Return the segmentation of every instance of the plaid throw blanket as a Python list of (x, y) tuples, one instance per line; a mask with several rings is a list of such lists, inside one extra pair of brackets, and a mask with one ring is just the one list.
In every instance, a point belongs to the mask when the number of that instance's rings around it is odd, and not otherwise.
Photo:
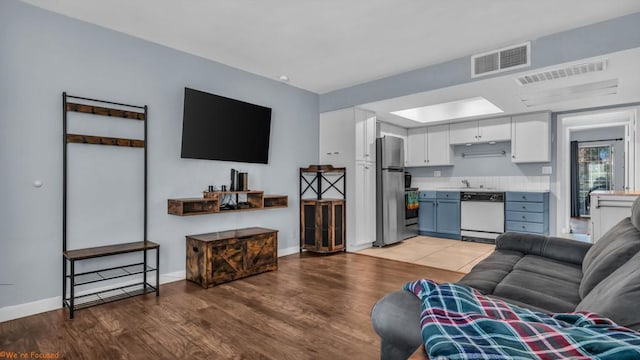
[(410, 291), (422, 300), (422, 312), (421, 317), (422, 337), (430, 359), (558, 359), (562, 358), (579, 359), (640, 359), (640, 333), (617, 325), (610, 320), (591, 313), (564, 313), (546, 314), (526, 309), (484, 296), (477, 291), (463, 284), (451, 283), (438, 284), (429, 280), (421, 280), (405, 284), (404, 289)]

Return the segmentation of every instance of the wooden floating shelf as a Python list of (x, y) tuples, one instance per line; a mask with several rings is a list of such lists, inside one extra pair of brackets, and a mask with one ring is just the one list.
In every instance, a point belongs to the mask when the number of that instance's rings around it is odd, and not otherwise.
[(102, 145), (120, 146), (127, 147), (131, 147), (142, 148), (145, 144), (145, 140), (128, 139), (86, 135), (74, 134), (66, 134), (66, 143), (80, 143)]
[(106, 116), (123, 118), (127, 119), (138, 120), (145, 120), (145, 114), (140, 112), (129, 111), (109, 108), (97, 106), (82, 104), (74, 103), (67, 103), (66, 108), (67, 111), (86, 113)]
[[(220, 192), (203, 192), (203, 198), (190, 198), (168, 199), (168, 214), (182, 216), (188, 216), (219, 213), (236, 212), (261, 210), (288, 207), (288, 195), (264, 195), (262, 191), (238, 191)], [(230, 196), (235, 198), (236, 205), (239, 195), (246, 195), (246, 202), (243, 202), (241, 207), (237, 208), (224, 208), (222, 203), (226, 197)]]

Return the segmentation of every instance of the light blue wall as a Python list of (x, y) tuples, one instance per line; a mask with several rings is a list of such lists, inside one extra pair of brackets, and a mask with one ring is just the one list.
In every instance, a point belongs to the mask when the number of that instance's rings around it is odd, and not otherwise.
[[(640, 32), (637, 27), (640, 22), (640, 12), (599, 23), (558, 33), (532, 40), (531, 49), (531, 70), (560, 63), (577, 60), (632, 48), (640, 47)], [(470, 55), (465, 57), (404, 73), (323, 94), (320, 97), (320, 111), (324, 112), (412, 94), (465, 83), (473, 81), (470, 75)], [(504, 72), (493, 76), (504, 76)], [(491, 76), (485, 76), (480, 79), (485, 79)]]
[[(2, 0), (0, 6), (0, 167), (0, 285), (0, 301), (0, 307), (49, 298), (61, 295), (62, 120), (61, 95), (63, 91), (82, 96), (149, 105), (149, 239), (161, 244), (162, 273), (185, 271), (185, 235), (252, 226), (263, 226), (279, 230), (279, 249), (298, 248), (298, 168), (316, 162), (318, 158), (318, 95), (230, 67), (50, 12), (13, 0)], [(180, 159), (182, 99), (185, 86), (273, 108), (269, 165)], [(199, 196), (208, 184), (228, 184), (231, 167), (249, 172), (251, 187), (264, 190), (268, 193), (289, 195), (290, 208), (255, 212), (187, 217), (167, 215), (167, 197)], [(105, 184), (96, 184), (96, 191), (103, 191), (105, 199), (116, 194)], [(219, 136), (236, 136), (241, 145), (242, 134), (215, 134)], [(40, 189), (32, 186), (37, 178), (45, 184)], [(110, 210), (114, 212), (128, 211), (124, 207)]]
[[(542, 176), (542, 166), (549, 166), (549, 163), (524, 164), (516, 164), (511, 161), (511, 147), (510, 142), (501, 142), (494, 145), (484, 144), (479, 144), (468, 147), (464, 145), (458, 145), (454, 146), (454, 156), (452, 162), (454, 166), (425, 167), (411, 168), (409, 170), (413, 176), (420, 177), (433, 177), (433, 172), (437, 170), (441, 172), (441, 177), (482, 176)], [(504, 151), (506, 155), (502, 155), (483, 157), (463, 157), (462, 153), (482, 153), (489, 152), (494, 153)]]

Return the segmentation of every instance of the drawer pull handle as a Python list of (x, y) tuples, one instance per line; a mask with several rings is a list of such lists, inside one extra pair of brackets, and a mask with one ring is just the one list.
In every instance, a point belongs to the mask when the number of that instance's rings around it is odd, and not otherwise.
[(526, 206), (522, 206), (522, 209), (526, 209)]
[(522, 219), (526, 219), (526, 216), (522, 216)]
[(522, 196), (522, 199), (525, 200), (526, 200), (526, 196)]
[(197, 253), (199, 251), (197, 247), (194, 246), (193, 248), (193, 252)]
[(526, 229), (526, 226), (524, 225), (523, 224), (522, 229)]

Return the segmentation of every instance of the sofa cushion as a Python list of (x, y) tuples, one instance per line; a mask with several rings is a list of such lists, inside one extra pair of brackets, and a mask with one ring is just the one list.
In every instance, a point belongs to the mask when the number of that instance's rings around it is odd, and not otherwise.
[(552, 259), (538, 256), (526, 255), (514, 266), (514, 269), (542, 275), (571, 282), (579, 285), (582, 278), (582, 266), (571, 263), (567, 263)]
[(529, 255), (535, 255), (556, 260), (567, 263), (581, 264), (587, 252), (591, 247), (591, 244), (570, 239), (532, 234), (508, 232), (499, 236), (496, 240), (496, 250), (508, 250), (517, 251)]
[(422, 343), (421, 328), (420, 324), (421, 302), (418, 297), (411, 292), (404, 290), (400, 290), (389, 293), (379, 300), (374, 306), (371, 311), (372, 324), (375, 331), (383, 340), (381, 344), (381, 358), (386, 359), (407, 359)]
[(537, 308), (546, 310), (548, 312), (572, 312), (581, 299), (578, 292), (579, 284), (574, 282), (564, 280), (545, 275), (514, 269), (496, 287), (492, 295), (499, 296), (507, 301), (514, 300), (520, 303), (529, 304)]
[(640, 330), (640, 311), (638, 311), (638, 299), (640, 299), (640, 252), (603, 280), (592, 289), (576, 307), (576, 311), (582, 311), (593, 312), (610, 319), (623, 326), (631, 328), (636, 330)]
[[(640, 232), (633, 224), (630, 218), (625, 218), (603, 235), (589, 250), (585, 256), (582, 266), (583, 274), (583, 278), (580, 287), (580, 295), (582, 299), (602, 280), (612, 273), (640, 251)], [(640, 203), (636, 201), (634, 208)]]
[(512, 270), (516, 263), (521, 260), (524, 255), (520, 252), (508, 250), (497, 250), (482, 261), (473, 267), (472, 271), (463, 277), (459, 282), (470, 286), (485, 294), (492, 294), (495, 288)]

